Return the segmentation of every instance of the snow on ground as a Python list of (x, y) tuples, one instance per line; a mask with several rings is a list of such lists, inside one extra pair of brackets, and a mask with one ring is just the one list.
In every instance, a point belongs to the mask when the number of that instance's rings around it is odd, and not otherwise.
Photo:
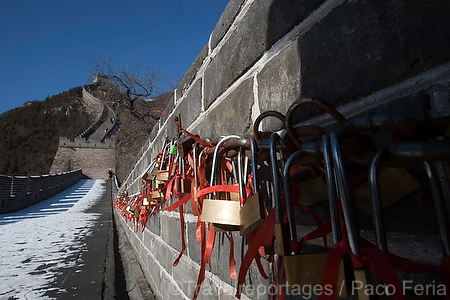
[(56, 281), (58, 269), (73, 267), (80, 264), (81, 253), (86, 250), (86, 246), (83, 242), (84, 237), (91, 234), (90, 230), (94, 225), (100, 214), (85, 212), (101, 198), (105, 191), (104, 180), (82, 180), (65, 191), (35, 205), (18, 212), (0, 215), (0, 300), (15, 299), (49, 299), (43, 296)]

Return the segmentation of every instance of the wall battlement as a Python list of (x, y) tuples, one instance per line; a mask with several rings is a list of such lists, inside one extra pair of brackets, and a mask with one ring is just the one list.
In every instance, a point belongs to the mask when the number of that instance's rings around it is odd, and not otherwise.
[(59, 147), (66, 148), (83, 148), (104, 149), (113, 149), (115, 146), (114, 141), (110, 139), (106, 140), (103, 142), (100, 140), (88, 140), (84, 138), (76, 138), (72, 140), (66, 137), (60, 137), (59, 142)]

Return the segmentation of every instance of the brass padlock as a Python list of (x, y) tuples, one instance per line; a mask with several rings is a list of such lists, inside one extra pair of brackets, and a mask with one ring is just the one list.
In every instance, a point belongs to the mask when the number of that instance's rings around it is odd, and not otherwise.
[(142, 206), (151, 207), (152, 207), (156, 205), (156, 198), (153, 198), (152, 195), (149, 195), (145, 196), (142, 202)]
[[(169, 171), (169, 150), (172, 145), (172, 141), (171, 143), (166, 143), (162, 153), (160, 165), (159, 169), (156, 173), (155, 180), (162, 182), (168, 181), (170, 177)], [(166, 141), (168, 140), (167, 138)]]
[(144, 197), (142, 202), (142, 206), (146, 206), (146, 207), (150, 206), (150, 201), (152, 201), (148, 199), (150, 198), (150, 199), (152, 198), (148, 195)]
[(157, 168), (156, 170), (157, 160), (153, 160), (150, 165), (147, 169), (142, 175), (141, 177), (144, 181), (149, 182), (153, 181), (155, 179)]
[(250, 198), (246, 200), (242, 206), (240, 214), (241, 223), (240, 228), (240, 234), (244, 236), (254, 231), (264, 222), (265, 218), (265, 208), (263, 203), (259, 196), (259, 190), (257, 176), (256, 143), (252, 135), (247, 135), (250, 143), (252, 172), (253, 176), (252, 178), (254, 193)]
[[(303, 291), (313, 292), (310, 290), (321, 284), (323, 275), (325, 271), (325, 267), (329, 252), (305, 253), (296, 253), (294, 249), (290, 249), (289, 253), (285, 253), (284, 260), (286, 276), (286, 288), (288, 292), (300, 289)], [(289, 240), (297, 243), (297, 236), (293, 205), (291, 196), (289, 172), (291, 167), (297, 159), (300, 159), (304, 154), (302, 150), (298, 150), (291, 155), (286, 162), (283, 172), (283, 184), (285, 196), (285, 202), (289, 232)], [(343, 260), (339, 266), (337, 287), (345, 287), (345, 274)], [(330, 211), (333, 205), (338, 202), (332, 203), (337, 198), (332, 194), (334, 189), (330, 188)], [(333, 230), (339, 229), (339, 223), (332, 219)], [(339, 296), (346, 296), (345, 289), (339, 289), (343, 292)], [(334, 241), (335, 245), (339, 242), (340, 238)]]
[[(203, 222), (208, 222), (216, 224), (240, 226), (240, 201), (222, 200), (223, 199), (214, 200), (211, 193), (208, 198), (203, 201), (201, 220)], [(214, 151), (211, 175), (210, 180), (210, 185), (214, 185), (215, 179), (215, 172), (218, 167), (218, 163), (220, 163), (219, 150), (221, 145), (226, 141), (233, 138), (240, 138), (239, 136), (231, 135), (223, 138), (218, 142)]]
[(176, 188), (178, 192), (183, 193), (190, 193), (191, 191), (191, 180), (187, 178), (185, 178), (185, 160), (181, 155), (179, 158), (178, 169), (178, 171), (179, 177), (177, 177), (176, 184)]
[(127, 212), (131, 214), (133, 218), (138, 218), (139, 216), (139, 209), (137, 207), (130, 205), (128, 205), (126, 209)]

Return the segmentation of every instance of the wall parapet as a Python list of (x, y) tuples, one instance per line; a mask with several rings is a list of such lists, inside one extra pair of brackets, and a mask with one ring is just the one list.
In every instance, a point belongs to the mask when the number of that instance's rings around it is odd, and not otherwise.
[(80, 180), (83, 175), (81, 169), (80, 169), (69, 172), (65, 172), (56, 174), (49, 174), (38, 176), (32, 176), (28, 177), (22, 176), (10, 176), (0, 175), (0, 213), (8, 213), (17, 211), (35, 204), (59, 193), (72, 186)]
[(59, 142), (59, 147), (64, 148), (88, 148), (109, 149), (114, 149), (115, 145), (115, 144), (114, 140), (110, 139), (104, 141), (98, 140), (88, 140), (84, 138), (78, 138), (72, 139), (65, 137), (60, 137)]

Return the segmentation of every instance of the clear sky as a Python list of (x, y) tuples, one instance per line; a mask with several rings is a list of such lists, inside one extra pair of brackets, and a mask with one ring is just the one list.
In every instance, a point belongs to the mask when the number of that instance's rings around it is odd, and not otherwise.
[(85, 65), (95, 57), (103, 60), (107, 57), (111, 57), (118, 68), (125, 68), (139, 60), (145, 65), (157, 69), (164, 79), (160, 84), (160, 92), (169, 91), (169, 85), (182, 77), (208, 41), (209, 37), (229, 0), (0, 0), (0, 114), (32, 100), (44, 100), (47, 96), (51, 96), (78, 86), (91, 83)]

